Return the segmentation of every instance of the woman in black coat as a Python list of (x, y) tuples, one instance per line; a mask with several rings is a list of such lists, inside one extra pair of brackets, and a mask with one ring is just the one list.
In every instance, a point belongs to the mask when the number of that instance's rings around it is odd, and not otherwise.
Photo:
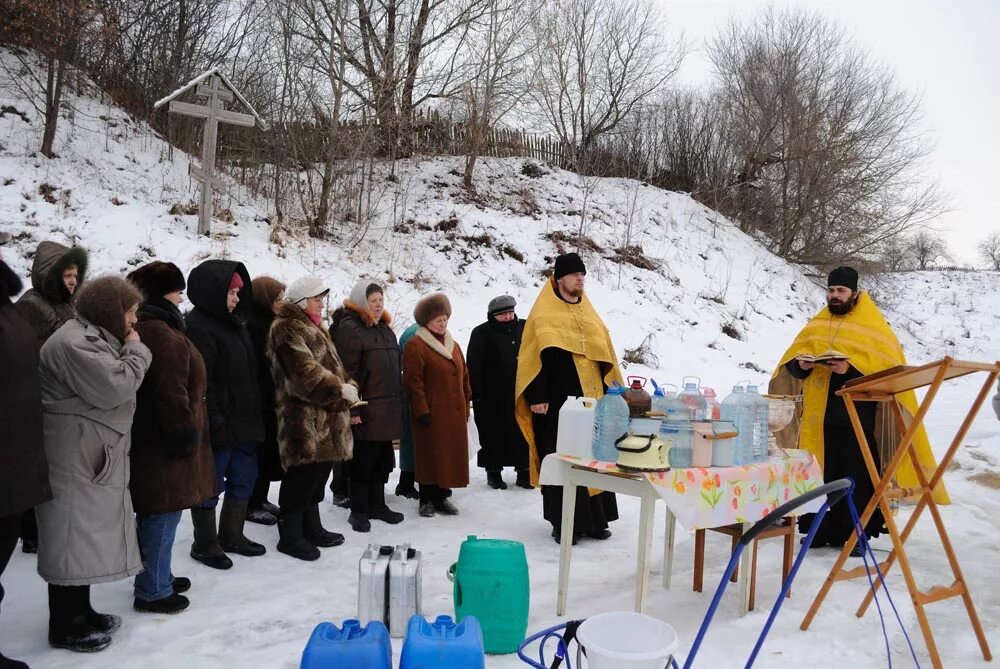
[[(32, 327), (18, 312), (10, 300), (20, 292), (22, 285), (20, 278), (0, 259), (0, 378), (5, 379), (0, 385), (0, 508), (0, 577), (6, 567), (20, 535), (22, 513), (52, 499), (48, 476), (48, 467), (43, 446), (42, 409), (39, 381), (39, 345)], [(8, 660), (0, 653), (0, 665), (6, 666)], [(3, 589), (0, 585), (0, 603), (3, 598)]]
[(285, 284), (269, 276), (261, 276), (252, 279), (253, 301), (248, 317), (248, 329), (257, 359), (257, 377), (261, 392), (262, 414), (265, 430), (265, 438), (257, 447), (258, 474), (249, 503), (247, 520), (264, 525), (276, 525), (280, 513), (279, 507), (267, 501), (271, 482), (281, 480), (283, 475), (277, 439), (276, 397), (274, 383), (266, 353), (267, 338), (276, 313), (285, 295)]
[(526, 441), (515, 420), (514, 405), (514, 391), (521, 337), (525, 322), (517, 317), (514, 310), (517, 303), (512, 296), (504, 295), (493, 299), (488, 305), (488, 320), (474, 329), (470, 338), (467, 358), (471, 384), (475, 420), (481, 445), (476, 463), (487, 471), (488, 484), (494, 489), (507, 489), (500, 472), (505, 467), (514, 467), (517, 472), (516, 484), (523, 488), (531, 488)]
[(207, 372), (207, 402), (210, 438), (214, 454), (217, 490), (225, 494), (217, 532), (215, 510), (218, 503), (218, 494), (192, 509), (195, 536), (190, 556), (212, 567), (226, 570), (232, 565), (224, 550), (252, 557), (265, 554), (265, 547), (248, 539), (243, 533), (249, 502), (257, 476), (257, 444), (265, 439), (261, 395), (257, 377), (257, 360), (247, 326), (247, 313), (253, 298), (250, 276), (242, 263), (225, 260), (207, 260), (192, 270), (187, 281), (188, 295), (195, 308), (186, 315), (187, 333), (204, 359)]
[(390, 325), (392, 316), (385, 310), (383, 289), (378, 284), (363, 280), (355, 285), (344, 303), (344, 313), (334, 334), (335, 344), (345, 370), (359, 384), (361, 396), (368, 405), (352, 410), (351, 417), (354, 444), (353, 459), (347, 464), (350, 481), (350, 524), (356, 532), (370, 532), (370, 519), (377, 519), (392, 525), (403, 521), (403, 514), (390, 509), (385, 502), (384, 487), (396, 464), (392, 442), (402, 437), (402, 384), (398, 341)]

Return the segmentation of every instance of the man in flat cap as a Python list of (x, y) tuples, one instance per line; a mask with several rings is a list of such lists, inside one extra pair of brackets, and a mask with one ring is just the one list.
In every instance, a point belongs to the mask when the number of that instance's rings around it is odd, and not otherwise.
[[(842, 265), (829, 273), (827, 284), (827, 304), (803, 329), (782, 357), (768, 389), (774, 394), (803, 394), (803, 408), (798, 446), (816, 456), (823, 468), (825, 483), (849, 476), (855, 481), (854, 498), (859, 514), (870, 501), (874, 489), (843, 399), (836, 394), (847, 381), (907, 363), (901, 345), (869, 294), (858, 289), (858, 271)], [(860, 402), (856, 406), (876, 466), (893, 455), (899, 439), (892, 416), (879, 410), (880, 403)], [(829, 510), (812, 545), (842, 547), (854, 529), (847, 505), (838, 505)], [(920, 465), (929, 479), (936, 466), (925, 431), (921, 427), (914, 440)], [(901, 487), (919, 486), (912, 460), (907, 457), (897, 471), (896, 482)], [(877, 509), (865, 528), (869, 537), (878, 536), (885, 520)], [(917, 409), (916, 397), (912, 391), (898, 397), (912, 418)], [(813, 513), (800, 517), (800, 531), (806, 534), (813, 520)], [(948, 496), (942, 484), (933, 492), (938, 503), (948, 503)], [(860, 556), (859, 548), (855, 547), (855, 555)]]
[(501, 475), (503, 467), (514, 467), (517, 473), (516, 484), (523, 488), (532, 488), (528, 466), (528, 446), (516, 422), (514, 412), (514, 391), (518, 357), (525, 321), (517, 317), (515, 297), (503, 295), (491, 299), (487, 311), (487, 321), (473, 329), (469, 342), (467, 359), (470, 376), (475, 423), (479, 434), (480, 447), (476, 464), (487, 471), (487, 482), (491, 488), (502, 490), (508, 488)]
[[(519, 356), (515, 389), (515, 410), (518, 423), (529, 444), (529, 459), (532, 483), (537, 483), (540, 463), (545, 456), (555, 452), (559, 410), (569, 396), (600, 398), (613, 382), (622, 383), (622, 377), (608, 329), (584, 293), (586, 267), (576, 252), (557, 256), (553, 275), (543, 286), (526, 322)], [(600, 492), (590, 495), (586, 487), (578, 487), (574, 526), (574, 541), (581, 535), (603, 540), (612, 536), (607, 524), (619, 517), (614, 493)], [(558, 486), (542, 486), (544, 518), (553, 525), (553, 537), (559, 542), (562, 511), (562, 489)]]

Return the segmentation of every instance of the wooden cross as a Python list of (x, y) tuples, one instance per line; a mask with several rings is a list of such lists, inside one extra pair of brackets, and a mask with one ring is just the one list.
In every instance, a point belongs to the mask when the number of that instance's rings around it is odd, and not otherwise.
[[(259, 119), (256, 115), (240, 113), (223, 109), (220, 103), (233, 101), (238, 95), (228, 87), (220, 75), (214, 72), (209, 76), (196, 84), (196, 96), (209, 99), (205, 105), (192, 104), (170, 99), (168, 111), (198, 118), (205, 118), (201, 166), (190, 166), (189, 171), (192, 178), (200, 183), (201, 187), (198, 234), (209, 235), (213, 209), (213, 189), (225, 191), (226, 187), (214, 174), (217, 133), (219, 121), (247, 127), (254, 127)], [(168, 97), (175, 97), (188, 88), (186, 87)], [(240, 95), (241, 102), (245, 102)]]

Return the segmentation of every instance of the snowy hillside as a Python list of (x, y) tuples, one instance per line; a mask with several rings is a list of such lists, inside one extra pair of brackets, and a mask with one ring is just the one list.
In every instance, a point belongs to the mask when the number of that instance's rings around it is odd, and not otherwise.
[[(463, 347), (491, 297), (510, 292), (526, 316), (552, 259), (577, 232), (585, 195), (591, 218), (586, 226), (589, 295), (610, 327), (619, 355), (646, 344), (645, 364), (630, 365), (625, 371), (676, 383), (691, 373), (721, 392), (742, 378), (764, 383), (782, 351), (823, 300), (823, 293), (801, 270), (772, 255), (726, 220), (687, 197), (624, 180), (583, 180), (574, 174), (545, 167), (543, 176), (527, 177), (521, 159), (485, 159), (477, 172), (477, 198), (472, 202), (461, 190), (460, 158), (415, 158), (397, 165), (397, 179), (386, 180), (374, 221), (362, 238), (336, 243), (285, 233), (272, 235), (268, 205), (235, 184), (216, 204), (232, 214), (214, 222), (212, 239), (195, 236), (196, 216), (169, 212), (196, 197), (187, 175), (189, 159), (122, 111), (99, 101), (93, 89), (69, 93), (53, 160), (35, 154), (42, 123), (29, 103), (0, 81), (0, 108), (14, 107), (0, 116), (0, 226), (17, 240), (3, 255), (22, 276), (27, 276), (34, 246), (44, 239), (83, 244), (91, 253), (92, 275), (123, 272), (154, 258), (173, 260), (186, 271), (207, 257), (224, 256), (244, 261), (252, 275), (270, 274), (289, 281), (307, 272), (323, 277), (339, 301), (362, 275), (388, 283), (387, 304), (399, 333), (411, 320), (412, 305), (426, 291), (445, 290), (453, 300), (452, 330)], [(47, 648), (45, 585), (34, 573), (33, 558), (17, 552), (3, 579), (7, 594), (0, 617), (0, 651), (39, 667), (295, 667), (303, 645), (316, 622), (349, 618), (355, 611), (357, 560), (367, 542), (411, 542), (424, 552), (424, 609), (431, 614), (452, 612), (450, 586), (444, 575), (466, 534), (523, 540), (531, 563), (531, 631), (560, 622), (554, 615), (558, 558), (536, 491), (491, 491), (475, 468), (471, 487), (454, 494), (460, 517), (419, 519), (415, 502), (389, 498), (408, 519), (391, 530), (377, 523), (369, 536), (349, 531), (346, 511), (322, 505), (325, 525), (347, 535), (347, 543), (304, 565), (274, 551), (275, 529), (249, 525), (247, 533), (269, 549), (262, 559), (239, 558), (231, 572), (212, 572), (189, 559), (190, 520), (182, 521), (174, 553), (174, 572), (193, 579), (190, 610), (171, 618), (132, 613), (130, 582), (94, 587), (95, 606), (126, 618), (110, 649), (94, 656), (80, 656)], [(919, 273), (886, 280), (896, 308), (890, 315), (914, 363), (947, 354), (985, 360), (999, 359), (997, 274)], [(803, 633), (797, 627), (834, 559), (832, 551), (816, 551), (806, 564), (756, 666), (885, 666), (881, 632), (873, 612), (860, 621), (852, 613), (863, 591), (858, 583), (837, 586), (811, 631)], [(947, 477), (956, 503), (945, 512), (994, 650), (1000, 650), (1000, 593), (992, 587), (992, 566), (977, 557), (995, 552), (1000, 513), (996, 490), (985, 487), (1000, 470), (1000, 427), (988, 407), (975, 424), (955, 470)], [(570, 616), (631, 608), (638, 504), (623, 498), (611, 541), (584, 541), (574, 550)], [(657, 586), (662, 560), (662, 528), (658, 526), (649, 612), (677, 627), (685, 655), (725, 562), (727, 538), (709, 536), (705, 594), (690, 592), (693, 535), (679, 530), (672, 591)], [(780, 545), (767, 541), (761, 549), (757, 612), (738, 620), (735, 590), (729, 592), (700, 656), (704, 666), (740, 666), (777, 591)], [(933, 607), (932, 620), (947, 667), (978, 666), (977, 652), (959, 604), (954, 600)], [(974, 390), (972, 381), (957, 381), (942, 396), (928, 420), (935, 449), (942, 452)], [(932, 582), (944, 582), (947, 563), (930, 544), (924, 523), (913, 537), (917, 567)], [(923, 664), (928, 661), (899, 576), (889, 581)], [(889, 624), (894, 660), (905, 663), (905, 641)], [(489, 668), (522, 667), (513, 656), (489, 658)], [(615, 262), (625, 244), (642, 249), (626, 253), (635, 263)]]

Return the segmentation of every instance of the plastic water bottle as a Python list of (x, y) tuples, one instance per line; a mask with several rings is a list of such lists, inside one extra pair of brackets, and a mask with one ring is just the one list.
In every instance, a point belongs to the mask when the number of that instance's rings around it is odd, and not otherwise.
[(721, 420), (721, 406), (719, 401), (718, 401), (716, 392), (713, 388), (707, 387), (703, 387), (700, 389), (706, 400), (706, 413), (705, 418), (709, 420)]
[(757, 385), (747, 385), (746, 402), (751, 414), (753, 428), (752, 437), (752, 463), (764, 462), (768, 456), (768, 401), (759, 394)]
[(594, 458), (601, 461), (616, 462), (617, 458), (616, 440), (628, 432), (629, 422), (629, 408), (623, 396), (624, 389), (615, 383), (598, 402), (595, 411), (594, 433), (592, 447)]
[(668, 456), (668, 464), (673, 468), (686, 468), (692, 466), (693, 454), (693, 433), (691, 421), (686, 419), (678, 420), (667, 419), (661, 422), (660, 439), (669, 445)]
[(665, 416), (667, 407), (667, 400), (664, 388), (657, 384), (656, 380), (651, 378), (650, 381), (654, 388), (654, 392), (652, 398), (652, 404), (651, 409), (652, 413), (660, 414)]
[(734, 464), (738, 465), (749, 464), (752, 460), (752, 438), (753, 426), (751, 413), (745, 409), (746, 394), (742, 385), (735, 385), (730, 394), (721, 402), (721, 420), (732, 422), (738, 432), (737, 443), (734, 455)]
[[(685, 377), (683, 390), (678, 397), (689, 408), (689, 420), (695, 420), (704, 419), (706, 416), (707, 402), (704, 396), (699, 390), (700, 380), (696, 377)], [(695, 382), (689, 382), (688, 379), (696, 379)]]

